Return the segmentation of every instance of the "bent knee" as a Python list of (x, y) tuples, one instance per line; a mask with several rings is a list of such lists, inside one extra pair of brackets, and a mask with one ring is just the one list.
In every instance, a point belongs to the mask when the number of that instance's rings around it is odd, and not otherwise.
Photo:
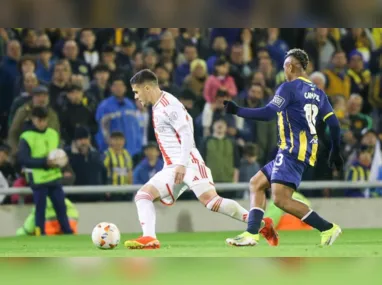
[(266, 177), (265, 176), (255, 175), (250, 180), (250, 186), (251, 192), (265, 191), (265, 190), (269, 188), (269, 183)]
[(160, 197), (159, 191), (153, 186), (151, 185), (145, 185), (136, 193), (135, 198), (135, 202), (136, 202), (142, 199), (154, 201), (156, 199)]

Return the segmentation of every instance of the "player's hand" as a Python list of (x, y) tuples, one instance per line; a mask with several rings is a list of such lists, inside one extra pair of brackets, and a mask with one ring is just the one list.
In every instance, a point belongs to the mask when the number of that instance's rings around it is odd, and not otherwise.
[(333, 149), (330, 152), (328, 161), (329, 167), (333, 169), (335, 166), (335, 169), (339, 172), (341, 172), (343, 168), (344, 164), (344, 162), (339, 150)]
[(226, 101), (223, 102), (226, 112), (230, 114), (237, 114), (239, 107), (235, 102), (231, 101), (224, 100)]
[(185, 166), (181, 165), (178, 165), (175, 169), (175, 184), (181, 184), (183, 181), (185, 176), (186, 170)]
[(47, 159), (47, 163), (48, 167), (53, 168), (58, 167), (57, 162), (56, 164), (55, 160), (49, 159)]

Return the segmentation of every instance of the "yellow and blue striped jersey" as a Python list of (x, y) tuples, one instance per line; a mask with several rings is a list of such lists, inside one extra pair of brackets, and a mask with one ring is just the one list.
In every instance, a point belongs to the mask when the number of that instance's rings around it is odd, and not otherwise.
[(104, 163), (106, 170), (107, 168), (107, 173), (109, 184), (114, 185), (121, 185), (132, 184), (132, 160), (130, 154), (124, 149), (121, 153), (117, 153), (111, 148), (105, 151)]
[(279, 149), (283, 152), (289, 153), (295, 158), (308, 164), (314, 166), (317, 160), (318, 138), (316, 128), (316, 123), (318, 119), (325, 120), (333, 114), (333, 110), (326, 94), (314, 84), (310, 81), (300, 76), (299, 78), (290, 82), (286, 82), (281, 85), (276, 92), (276, 93), (269, 105), (278, 113), (277, 120), (279, 144)]

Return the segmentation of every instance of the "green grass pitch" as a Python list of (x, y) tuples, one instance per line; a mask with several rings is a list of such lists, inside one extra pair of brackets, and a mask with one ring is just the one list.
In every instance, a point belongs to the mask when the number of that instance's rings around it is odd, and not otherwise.
[(271, 248), (263, 239), (257, 247), (240, 248), (227, 246), (224, 238), (235, 236), (238, 232), (191, 233), (157, 234), (161, 244), (161, 250), (129, 250), (123, 247), (123, 240), (137, 237), (137, 235), (122, 235), (120, 245), (112, 250), (99, 250), (93, 246), (90, 235), (67, 236), (45, 237), (13, 237), (0, 239), (0, 257), (382, 257), (382, 229), (372, 229), (352, 230), (345, 230), (333, 246), (325, 248), (318, 247), (320, 236), (318, 231), (280, 232), (280, 246)]

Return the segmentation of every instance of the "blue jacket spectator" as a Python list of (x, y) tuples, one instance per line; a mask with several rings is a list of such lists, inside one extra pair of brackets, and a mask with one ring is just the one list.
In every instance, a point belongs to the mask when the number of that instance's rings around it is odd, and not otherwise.
[(190, 74), (190, 66), (192, 61), (198, 58), (198, 52), (196, 46), (192, 44), (186, 44), (184, 48), (184, 57), (185, 55), (186, 62), (178, 66), (175, 72), (175, 76), (174, 80), (176, 85), (180, 87), (181, 87), (186, 76)]
[(210, 56), (207, 60), (208, 73), (212, 75), (215, 69), (215, 63), (219, 58), (228, 56), (227, 55), (227, 51), (228, 45), (227, 41), (224, 37), (220, 36), (215, 38), (214, 38), (212, 46), (213, 51), (213, 55)]
[(7, 55), (3, 59), (0, 65), (0, 99), (1, 105), (0, 113), (9, 111), (13, 98), (13, 94), (16, 79), (20, 74), (18, 66), (18, 62), (20, 58), (21, 54), (21, 47), (19, 41), (13, 40), (8, 42), (7, 49)]
[(35, 72), (39, 80), (45, 82), (51, 82), (53, 74), (54, 62), (52, 58), (52, 53), (49, 47), (43, 47), (40, 49), (40, 53)]
[(120, 131), (125, 135), (126, 139), (125, 147), (132, 156), (133, 156), (141, 152), (143, 141), (143, 135), (137, 117), (137, 109), (134, 102), (124, 97), (126, 90), (125, 82), (120, 78), (115, 78), (110, 89), (114, 95), (106, 99), (101, 102), (96, 112), (96, 120), (99, 126), (99, 131), (96, 136), (96, 140), (100, 151), (104, 152), (108, 146), (107, 142), (111, 133), (114, 131)]
[(279, 28), (268, 28), (268, 43), (267, 48), (269, 53), (271, 57), (275, 62), (278, 70), (279, 70), (283, 69), (284, 57), (289, 48), (286, 42), (280, 39), (279, 38)]
[(144, 184), (148, 182), (153, 176), (163, 168), (163, 161), (161, 157), (160, 158), (160, 153), (156, 144), (152, 142), (145, 147), (145, 158), (138, 164), (134, 170), (133, 175), (133, 184)]
[(216, 37), (224, 37), (226, 40), (229, 46), (230, 46), (236, 42), (239, 41), (241, 32), (241, 28), (213, 28), (210, 35), (211, 43), (215, 40)]

